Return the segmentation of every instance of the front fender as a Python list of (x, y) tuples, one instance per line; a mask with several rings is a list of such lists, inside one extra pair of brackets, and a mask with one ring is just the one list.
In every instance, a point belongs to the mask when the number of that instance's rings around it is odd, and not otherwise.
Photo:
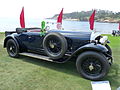
[(77, 49), (72, 55), (73, 56), (81, 53), (85, 51), (95, 51), (104, 53), (108, 51), (108, 50), (104, 45), (91, 43), (86, 45), (85, 45)]
[(5, 48), (8, 40), (11, 39), (13, 39), (17, 45), (18, 49), (19, 47), (19, 46), (18, 42), (14, 36), (15, 35), (7, 35), (9, 36), (5, 36), (7, 37), (5, 38), (3, 47)]

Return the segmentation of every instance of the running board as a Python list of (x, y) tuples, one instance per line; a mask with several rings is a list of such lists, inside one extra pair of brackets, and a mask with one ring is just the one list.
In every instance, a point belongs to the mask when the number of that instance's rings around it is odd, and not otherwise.
[(18, 53), (21, 55), (31, 57), (44, 60), (54, 62), (53, 60), (46, 56), (41, 55), (32, 53), (24, 52), (22, 53)]

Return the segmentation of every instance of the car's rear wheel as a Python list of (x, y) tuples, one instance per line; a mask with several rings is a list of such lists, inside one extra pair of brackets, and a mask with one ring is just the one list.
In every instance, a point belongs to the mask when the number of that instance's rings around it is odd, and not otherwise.
[(92, 51), (87, 51), (79, 55), (76, 62), (76, 66), (78, 71), (81, 75), (82, 76), (85, 78), (92, 80), (99, 80), (103, 78), (108, 72), (110, 67), (109, 63), (106, 58), (102, 53), (100, 53)]
[(59, 59), (63, 57), (67, 50), (67, 41), (64, 36), (58, 33), (53, 32), (48, 34), (47, 34), (44, 39), (43, 42), (43, 47), (45, 51), (45, 52), (50, 58), (55, 59)]
[(7, 47), (7, 51), (9, 55), (9, 56), (14, 57), (18, 57), (19, 55), (19, 49), (16, 43), (13, 39), (9, 39), (7, 42), (6, 47)]

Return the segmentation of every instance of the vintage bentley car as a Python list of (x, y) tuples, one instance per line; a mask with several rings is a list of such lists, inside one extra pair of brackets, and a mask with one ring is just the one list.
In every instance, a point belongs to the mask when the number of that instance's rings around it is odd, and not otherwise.
[(87, 79), (94, 80), (99, 80), (103, 78), (108, 72), (112, 63), (112, 53), (111, 48), (106, 44), (109, 43), (107, 36), (102, 36), (97, 32), (81, 32), (77, 31), (61, 30), (50, 30), (48, 31), (43, 35), (40, 34), (40, 28), (17, 28), (15, 32), (6, 32), (6, 37), (4, 41), (4, 47), (6, 48), (9, 55), (9, 56), (13, 57), (17, 57), (20, 55), (24, 55), (39, 59), (46, 60), (58, 63), (64, 63), (68, 61), (69, 60), (76, 62), (76, 68), (80, 75)]

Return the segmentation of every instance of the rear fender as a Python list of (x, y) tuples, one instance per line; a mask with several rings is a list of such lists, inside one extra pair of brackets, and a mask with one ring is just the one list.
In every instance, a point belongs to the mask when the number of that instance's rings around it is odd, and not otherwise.
[(19, 48), (19, 46), (18, 42), (14, 36), (13, 35), (10, 35), (6, 36), (6, 37), (4, 41), (4, 46), (2, 47), (6, 48), (7, 41), (10, 39), (13, 39), (15, 42), (18, 48)]

